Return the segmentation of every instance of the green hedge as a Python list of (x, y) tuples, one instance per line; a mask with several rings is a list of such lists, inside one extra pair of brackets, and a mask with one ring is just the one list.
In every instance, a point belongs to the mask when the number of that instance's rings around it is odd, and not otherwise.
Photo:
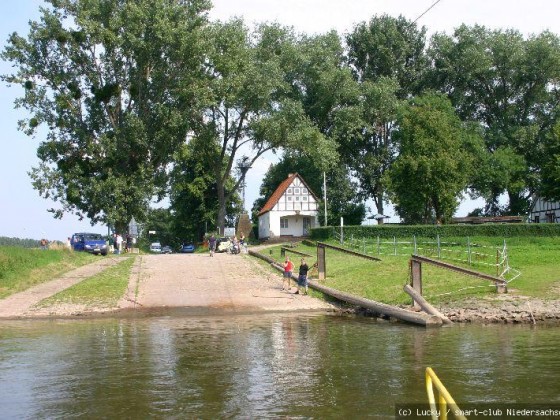
[[(393, 225), (355, 226), (344, 226), (344, 236), (352, 235), (356, 237), (379, 237), (383, 238), (404, 237), (410, 237), (415, 236), (419, 237), (434, 238), (439, 234), (440, 236), (453, 237), (482, 236), (506, 238), (508, 237), (529, 236), (552, 237), (560, 236), (560, 223), (544, 223), (540, 224), (532, 223), (520, 223), (516, 224), (491, 224), (469, 225)], [(340, 233), (340, 228), (330, 226), (311, 229), (311, 239), (316, 240), (327, 240), (333, 238), (336, 232)]]

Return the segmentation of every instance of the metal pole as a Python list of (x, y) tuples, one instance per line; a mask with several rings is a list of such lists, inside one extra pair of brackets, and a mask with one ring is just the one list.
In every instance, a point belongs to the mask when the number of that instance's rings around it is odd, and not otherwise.
[(327, 209), (327, 198), (326, 179), (326, 172), (323, 173), (324, 177), (323, 189), (324, 197), (324, 220), (325, 226), (328, 226)]

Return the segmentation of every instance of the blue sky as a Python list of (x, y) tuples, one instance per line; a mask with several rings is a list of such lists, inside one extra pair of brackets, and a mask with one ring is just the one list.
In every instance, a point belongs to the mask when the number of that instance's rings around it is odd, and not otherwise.
[[(63, 240), (74, 232), (87, 230), (102, 233), (108, 231), (105, 226), (91, 227), (89, 221), (79, 221), (73, 215), (67, 215), (61, 220), (55, 220), (47, 210), (57, 204), (42, 199), (32, 187), (27, 172), (38, 163), (35, 153), (41, 138), (30, 138), (17, 130), (17, 121), (27, 116), (23, 110), (14, 110), (13, 100), (22, 93), (18, 86), (7, 87), (5, 83), (0, 83), (0, 208), (0, 236), (28, 238), (43, 238)], [(211, 19), (226, 20), (233, 16), (243, 16), (247, 22), (275, 21), (292, 26), (299, 32), (320, 33), (335, 29), (341, 33), (350, 31), (354, 24), (367, 20), (375, 14), (402, 15), (409, 19), (414, 20), (433, 4), (435, 0), (249, 0), (214, 0), (215, 7), (211, 13)], [(546, 29), (560, 34), (560, 2), (556, 0), (442, 0), (417, 22), (427, 27), (430, 33), (441, 31), (449, 32), (462, 23), (471, 24), (477, 23), (494, 28), (515, 28), (525, 34), (538, 33)], [(38, 19), (41, 0), (20, 0), (16, 2), (3, 2), (0, 17), (0, 42), (3, 50), (9, 34), (15, 31), (22, 35), (27, 33), (28, 21)], [(248, 209), (258, 196), (258, 191), (264, 172), (275, 159), (272, 154), (258, 162), (249, 174), (246, 195)], [(457, 215), (464, 215), (477, 204), (465, 200)], [(0, 62), (0, 73), (4, 74), (10, 71), (10, 63)]]

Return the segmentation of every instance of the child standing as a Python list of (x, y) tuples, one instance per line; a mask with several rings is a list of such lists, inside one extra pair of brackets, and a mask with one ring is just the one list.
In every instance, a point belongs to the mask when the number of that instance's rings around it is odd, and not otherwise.
[[(290, 260), (288, 256), (286, 256), (283, 266), (284, 267), (283, 278), (283, 285), (282, 290), (290, 290), (291, 288), (291, 279), (294, 266), (292, 262)], [(285, 288), (286, 282), (287, 280), (288, 286), (289, 287)]]

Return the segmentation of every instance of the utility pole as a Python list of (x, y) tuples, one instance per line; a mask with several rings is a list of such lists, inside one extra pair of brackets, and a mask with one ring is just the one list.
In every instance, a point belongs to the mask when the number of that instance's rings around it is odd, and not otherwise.
[(324, 200), (324, 225), (327, 226), (328, 226), (327, 210), (327, 198), (326, 179), (326, 172), (323, 172), (324, 178), (323, 188)]

